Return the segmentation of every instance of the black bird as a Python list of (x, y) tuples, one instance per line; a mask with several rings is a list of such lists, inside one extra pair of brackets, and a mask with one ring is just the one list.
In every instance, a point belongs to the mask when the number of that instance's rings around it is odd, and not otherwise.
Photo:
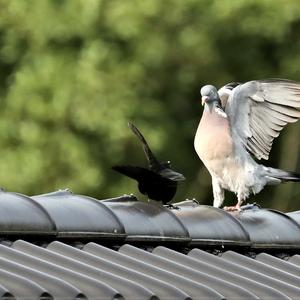
[[(124, 166), (113, 166), (112, 168), (116, 171), (136, 180), (138, 184), (139, 191), (143, 194), (148, 196), (148, 198), (157, 201), (161, 201), (164, 205), (171, 201), (175, 194), (177, 189), (177, 182), (185, 180), (185, 177), (181, 174), (171, 169), (170, 161), (164, 162), (159, 162), (154, 155), (144, 137), (141, 133), (133, 124), (129, 122), (128, 126), (139, 139), (141, 142), (147, 159), (149, 164), (149, 168), (134, 166), (122, 165)], [(173, 206), (169, 205), (171, 207)]]

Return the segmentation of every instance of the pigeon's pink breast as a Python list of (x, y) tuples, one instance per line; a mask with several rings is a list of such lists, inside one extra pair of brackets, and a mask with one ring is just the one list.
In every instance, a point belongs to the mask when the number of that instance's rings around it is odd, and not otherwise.
[(209, 110), (205, 110), (202, 117), (197, 130), (194, 143), (195, 148), (198, 155), (205, 165), (210, 160), (221, 160), (226, 158), (232, 155), (233, 150), (233, 146), (228, 119), (225, 114), (225, 112), (223, 116), (214, 110), (211, 113)]

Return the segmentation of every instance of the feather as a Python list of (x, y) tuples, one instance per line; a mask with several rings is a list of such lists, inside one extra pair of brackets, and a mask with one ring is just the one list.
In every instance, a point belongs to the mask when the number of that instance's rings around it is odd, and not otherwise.
[(278, 137), (281, 131), (286, 124), (296, 122), (300, 116), (300, 83), (288, 80), (280, 79), (268, 79), (266, 80), (256, 80), (244, 83), (233, 88), (227, 102), (225, 110), (229, 118), (231, 128), (241, 139), (244, 145), (251, 144), (247, 148), (251, 153), (259, 159), (264, 157), (268, 157), (274, 138)]

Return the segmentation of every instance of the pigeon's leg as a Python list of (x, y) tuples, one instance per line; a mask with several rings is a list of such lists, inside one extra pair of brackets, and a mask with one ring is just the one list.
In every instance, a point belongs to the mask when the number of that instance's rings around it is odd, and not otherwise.
[(241, 204), (239, 204), (239, 202), (234, 206), (227, 206), (229, 207), (225, 206), (224, 209), (226, 211), (241, 211)]
[(219, 183), (217, 179), (213, 178), (212, 179), (213, 195), (214, 199), (213, 204), (214, 207), (221, 207), (224, 201), (225, 196), (224, 191), (224, 190)]
[(224, 207), (224, 210), (229, 211), (241, 211), (241, 206), (243, 202), (245, 197), (243, 195), (239, 194), (238, 195), (238, 201), (236, 205), (234, 206)]

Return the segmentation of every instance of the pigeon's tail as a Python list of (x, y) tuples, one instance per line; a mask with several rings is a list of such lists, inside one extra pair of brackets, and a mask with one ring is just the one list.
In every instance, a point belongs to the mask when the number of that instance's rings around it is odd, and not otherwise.
[(280, 180), (282, 182), (293, 181), (295, 182), (300, 181), (300, 173), (293, 172), (289, 171), (286, 171), (269, 167), (267, 172), (270, 177)]
[(141, 142), (143, 146), (144, 151), (148, 161), (151, 169), (159, 169), (159, 163), (152, 152), (147, 142), (144, 137), (135, 125), (134, 125), (130, 122), (128, 122), (128, 126), (139, 139)]

